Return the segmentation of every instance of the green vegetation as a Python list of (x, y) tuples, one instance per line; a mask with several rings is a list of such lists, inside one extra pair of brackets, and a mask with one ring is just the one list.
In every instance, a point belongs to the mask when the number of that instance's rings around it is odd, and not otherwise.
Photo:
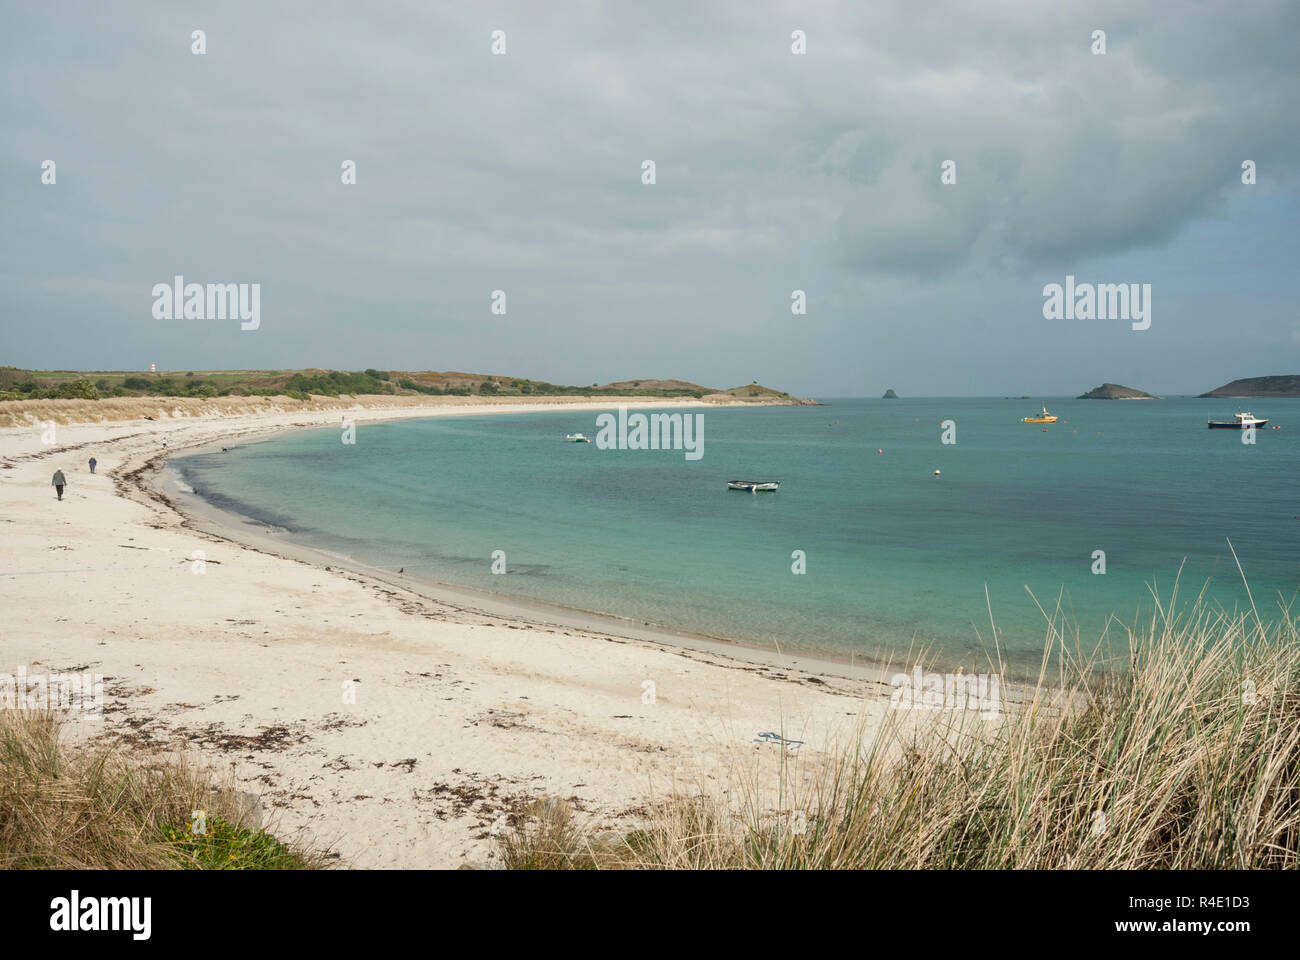
[(192, 828), (192, 822), (166, 829), (160, 839), (167, 844), (168, 852), (186, 869), (246, 869), (251, 870), (300, 869), (305, 865), (304, 858), (264, 831), (235, 825), (217, 817), (206, 821), (203, 833), (196, 833)]
[(243, 870), (320, 868), (327, 858), (294, 843), (286, 844), (252, 822), (253, 813), (237, 791), (182, 758), (138, 759), (110, 746), (70, 745), (60, 742), (60, 722), (48, 713), (0, 709), (0, 869), (206, 869)]
[[(634, 380), (587, 386), (560, 385), (544, 381), (456, 372), (405, 372), (368, 369), (361, 371), (311, 370), (291, 371), (188, 371), (183, 375), (177, 373), (102, 371), (85, 374), (74, 371), (35, 371), (0, 366), (0, 400), (97, 399), (119, 397), (150, 397), (287, 396), (300, 401), (313, 395), (331, 397), (377, 395), (480, 396), (508, 396), (702, 398), (716, 392), (710, 388), (679, 380)], [(790, 395), (753, 384), (722, 392), (727, 396), (743, 400), (796, 402)]]
[(770, 794), (754, 786), (766, 778), (739, 770), (730, 796), (674, 797), (652, 807), (634, 832), (597, 833), (581, 828), (563, 802), (542, 804), (498, 842), (505, 865), (512, 868), (621, 869), (1295, 869), (1300, 867), (1300, 624), (1284, 611), (1278, 623), (1266, 624), (1254, 613), (1230, 615), (1198, 605), (1180, 618), (1161, 614), (1145, 629), (1128, 635), (1128, 648), (1115, 665), (1090, 661), (1067, 647), (1054, 619), (1037, 686), (990, 721), (957, 710), (918, 715), (896, 710), (876, 730), (827, 758), (786, 754), (770, 758), (778, 786)]
[(296, 373), (289, 377), (286, 386), (288, 390), (327, 396), (338, 396), (342, 394), (359, 395), (371, 395), (389, 392), (385, 382), (367, 372), (363, 373), (352, 373), (340, 371), (331, 371), (318, 373)]

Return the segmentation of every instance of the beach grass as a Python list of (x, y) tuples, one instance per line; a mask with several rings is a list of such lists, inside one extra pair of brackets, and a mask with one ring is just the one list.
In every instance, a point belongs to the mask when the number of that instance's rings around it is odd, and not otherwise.
[[(50, 399), (0, 400), (0, 428), (40, 428), (49, 421), (65, 425), (84, 423), (107, 423), (138, 420), (148, 416), (160, 421), (181, 421), (203, 417), (235, 417), (249, 415), (330, 411), (343, 412), (362, 409), (421, 409), (433, 406), (445, 407), (498, 405), (541, 406), (599, 403), (691, 401), (689, 397), (650, 397), (603, 395), (598, 397), (545, 395), (537, 396), (502, 395), (498, 396), (351, 395), (334, 397), (317, 395), (292, 396), (283, 394), (274, 396), (220, 397), (116, 397), (97, 400), (56, 398)], [(728, 394), (714, 394), (706, 397), (705, 402), (731, 402), (737, 399)], [(768, 402), (767, 397), (759, 396), (753, 402)]]
[(60, 719), (48, 712), (0, 710), (0, 869), (218, 869), (227, 870), (312, 869), (324, 866), (326, 857), (295, 841), (283, 842), (258, 826), (249, 804), (232, 788), (183, 756), (139, 761), (112, 747), (63, 743)]
[(499, 852), (506, 868), (649, 869), (1294, 869), (1300, 866), (1300, 630), (1288, 611), (1268, 623), (1253, 612), (1230, 615), (1199, 602), (1181, 616), (1159, 610), (1145, 629), (1127, 631), (1126, 664), (1104, 664), (1063, 649), (1064, 633), (1052, 627), (1038, 681), (1023, 701), (985, 720), (963, 711), (937, 711), (921, 722), (916, 713), (893, 710), (887, 723), (816, 760), (782, 753), (775, 782), (754, 770), (739, 770), (726, 797), (703, 793), (668, 798), (654, 805), (635, 831), (615, 833), (581, 829), (556, 801), (499, 839)]

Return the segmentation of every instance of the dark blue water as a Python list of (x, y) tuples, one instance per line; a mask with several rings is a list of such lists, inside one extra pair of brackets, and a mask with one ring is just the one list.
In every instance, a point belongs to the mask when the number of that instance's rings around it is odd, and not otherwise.
[[(1020, 422), (1041, 400), (834, 400), (831, 406), (704, 409), (704, 457), (692, 463), (679, 451), (604, 450), (561, 440), (566, 432), (596, 433), (595, 412), (444, 418), (359, 426), (356, 445), (342, 445), (338, 429), (310, 431), (178, 462), (189, 484), (217, 504), (286, 528), (292, 538), (408, 574), (643, 620), (675, 628), (805, 650), (878, 656), (917, 644), (939, 650), (945, 660), (983, 665), (992, 649), (987, 603), (991, 603), (1003, 652), (1025, 663), (1041, 653), (1047, 624), (1027, 589), (1050, 611), (1060, 602), (1086, 645), (1101, 635), (1112, 615), (1129, 624), (1152, 615), (1152, 588), (1167, 601), (1182, 566), (1182, 592), (1190, 598), (1210, 580), (1210, 598), (1227, 609), (1250, 606), (1227, 541), (1236, 548), (1261, 614), (1274, 613), (1300, 586), (1300, 509), (1296, 469), (1300, 461), (1300, 400), (1249, 401), (1255, 414), (1273, 419), (1247, 446), (1236, 431), (1209, 431), (1206, 419), (1232, 419), (1233, 400), (1046, 401), (1062, 421), (1046, 428)], [(726, 479), (779, 477), (784, 483), (775, 495), (730, 492)], [(956, 444), (943, 444), (941, 420), (956, 423)], [(792, 573), (793, 551), (805, 552), (806, 574)], [(506, 573), (492, 574), (493, 551), (503, 551)], [(1093, 574), (1095, 550), (1105, 551), (1105, 575)]]

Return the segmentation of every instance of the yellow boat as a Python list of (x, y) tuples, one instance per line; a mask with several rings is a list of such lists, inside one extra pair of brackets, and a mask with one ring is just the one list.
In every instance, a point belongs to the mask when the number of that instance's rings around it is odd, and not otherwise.
[(1054, 423), (1058, 421), (1058, 417), (1054, 415), (1049, 414), (1044, 405), (1041, 416), (1035, 416), (1024, 418), (1022, 422), (1029, 423)]

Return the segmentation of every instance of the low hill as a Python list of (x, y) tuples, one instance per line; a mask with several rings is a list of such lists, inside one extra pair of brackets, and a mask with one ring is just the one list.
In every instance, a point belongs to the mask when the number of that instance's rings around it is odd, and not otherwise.
[(800, 403), (798, 399), (756, 384), (723, 392), (678, 379), (651, 379), (586, 386), (562, 385), (505, 375), (460, 372), (375, 370), (343, 371), (311, 368), (300, 370), (250, 370), (166, 371), (40, 371), (0, 366), (0, 401), (68, 399), (87, 400), (134, 397), (179, 398), (254, 397), (286, 396), (303, 402), (310, 397), (372, 396), (615, 397), (742, 399), (774, 403)]
[(1081, 395), (1076, 399), (1157, 399), (1159, 398), (1139, 390), (1108, 382)]
[(801, 405), (814, 405), (815, 401), (804, 400), (796, 398), (785, 392), (779, 392), (761, 385), (756, 382), (746, 385), (734, 387), (727, 390), (716, 391), (707, 395), (706, 399), (721, 401), (738, 400), (751, 402), (782, 403)]
[(689, 392), (697, 392), (701, 394), (714, 393), (714, 388), (707, 387), (681, 380), (667, 380), (644, 379), (619, 381), (602, 385), (599, 389), (614, 390), (625, 393), (629, 391), (648, 390), (667, 390)]
[(1198, 396), (1202, 397), (1300, 397), (1300, 375), (1272, 375), (1250, 378), (1238, 379)]

